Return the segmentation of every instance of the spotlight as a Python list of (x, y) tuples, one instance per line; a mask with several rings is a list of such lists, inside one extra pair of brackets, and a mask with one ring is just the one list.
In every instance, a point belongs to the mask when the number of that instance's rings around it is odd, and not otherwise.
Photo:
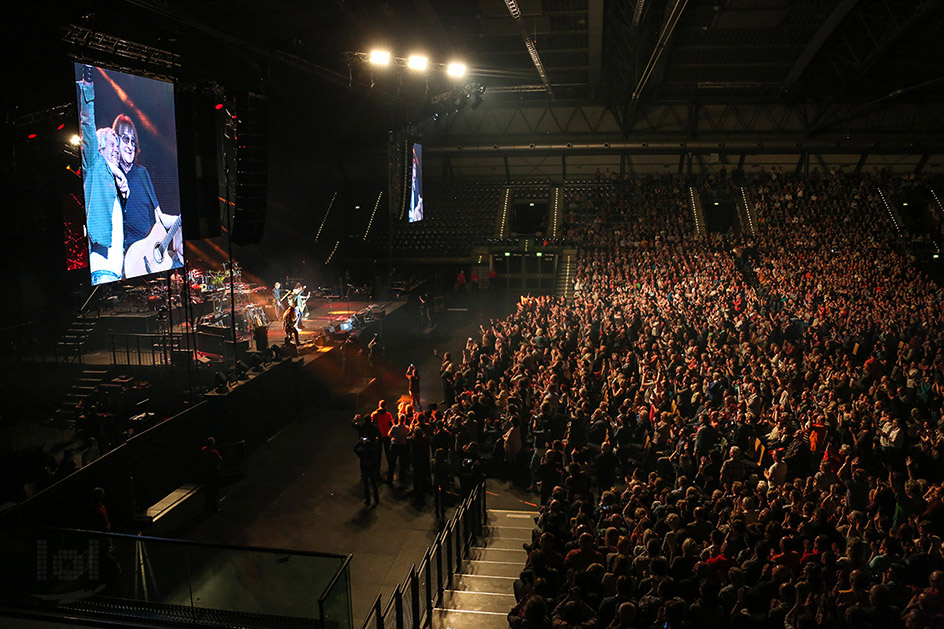
[(217, 103), (215, 106), (215, 110), (222, 110), (224, 106), (223, 103)]
[(223, 372), (218, 370), (214, 375), (214, 380), (216, 385), (215, 389), (217, 393), (224, 393), (228, 390), (229, 386), (229, 381), (227, 377)]
[(466, 71), (466, 65), (461, 63), (456, 62), (448, 63), (447, 70), (447, 75), (455, 77), (461, 77), (465, 75)]
[(30, 133), (26, 138), (31, 140), (37, 138), (37, 134), (35, 133)]
[(57, 130), (58, 130), (60, 131), (64, 129), (65, 125), (65, 123), (62, 123), (58, 125)]
[(387, 51), (378, 50), (370, 51), (369, 59), (370, 63), (378, 65), (385, 65), (389, 64), (390, 60), (390, 53)]
[(412, 69), (421, 71), (426, 69), (428, 61), (426, 57), (413, 55), (409, 57), (407, 61), (407, 66)]
[(248, 378), (248, 374), (251, 368), (242, 360), (237, 361), (235, 368), (236, 375), (239, 380), (243, 380)]
[(77, 135), (73, 134), (75, 135), (72, 135), (69, 141), (73, 146), (77, 146), (81, 143), (81, 138)]

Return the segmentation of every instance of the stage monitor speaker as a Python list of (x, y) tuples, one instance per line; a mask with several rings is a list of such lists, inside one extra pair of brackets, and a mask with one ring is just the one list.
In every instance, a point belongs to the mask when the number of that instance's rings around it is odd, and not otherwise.
[(233, 243), (239, 245), (257, 244), (261, 241), (265, 224), (267, 199), (268, 149), (265, 98), (254, 93), (243, 93), (231, 100), (236, 120), (228, 120), (224, 136), (223, 164), (224, 174), (220, 197), (225, 200), (221, 206), (221, 226), (223, 231), (229, 234)]
[(268, 328), (260, 326), (260, 327), (255, 328), (253, 333), (255, 344), (256, 351), (265, 351), (268, 347)]
[(281, 354), (283, 358), (294, 358), (298, 357), (298, 349), (296, 345), (290, 343), (281, 346)]

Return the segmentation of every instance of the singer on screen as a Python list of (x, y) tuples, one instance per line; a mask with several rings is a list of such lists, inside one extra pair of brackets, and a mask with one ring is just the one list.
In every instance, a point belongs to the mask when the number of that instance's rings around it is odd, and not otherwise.
[(112, 127), (118, 139), (119, 164), (127, 179), (129, 194), (124, 210), (125, 277), (133, 277), (183, 266), (182, 255), (182, 237), (180, 229), (180, 216), (168, 215), (161, 211), (148, 170), (135, 162), (139, 152), (137, 128), (131, 118), (124, 114), (119, 114), (115, 119)]
[(87, 229), (89, 241), (91, 280), (93, 285), (114, 281), (122, 278), (124, 256), (123, 203), (130, 193), (125, 173), (119, 166), (118, 140), (112, 128), (106, 127), (96, 130), (94, 102), (95, 98), (94, 83), (90, 81), (91, 73), (87, 73), (85, 78), (78, 82), (80, 93), (80, 115), (82, 142), (82, 166), (84, 174), (84, 191)]
[(409, 222), (414, 222), (422, 220), (424, 215), (422, 188), (421, 162), (420, 157), (417, 153), (417, 145), (414, 145), (412, 152), (412, 169), (411, 192), (411, 204), (409, 212)]

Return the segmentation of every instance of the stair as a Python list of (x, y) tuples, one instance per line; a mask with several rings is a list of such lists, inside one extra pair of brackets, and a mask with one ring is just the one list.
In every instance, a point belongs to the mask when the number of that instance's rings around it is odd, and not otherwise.
[(108, 370), (89, 369), (83, 369), (81, 374), (76, 380), (60, 405), (54, 412), (50, 424), (67, 428), (74, 427), (80, 405), (92, 397), (99, 386), (103, 384), (108, 374)]
[(551, 223), (549, 232), (551, 240), (559, 238), (560, 216), (563, 210), (564, 204), (564, 188), (559, 186), (555, 186), (551, 188)]
[(576, 250), (570, 249), (566, 249), (558, 256), (557, 274), (555, 290), (556, 297), (564, 297), (567, 303), (572, 303), (574, 298), (574, 284), (576, 273)]
[(471, 266), (471, 271), (477, 274), (479, 278), (478, 287), (479, 285), (479, 290), (488, 290), (490, 286), (489, 269), (488, 264), (479, 264)]
[(508, 234), (508, 224), (510, 209), (512, 191), (511, 187), (506, 186), (501, 189), (499, 197), (499, 204), (497, 216), (493, 232), (493, 237), (497, 239), (504, 239)]
[(753, 236), (757, 236), (757, 220), (754, 208), (749, 200), (747, 188), (743, 186), (739, 187), (740, 195), (737, 201), (738, 216), (741, 222), (741, 233)]
[(98, 323), (98, 319), (79, 315), (70, 325), (70, 326), (63, 336), (57, 341), (57, 351), (65, 363), (74, 360), (81, 363), (81, 356), (88, 339), (94, 331)]
[(693, 214), (695, 225), (697, 235), (701, 237), (705, 236), (707, 232), (700, 194), (694, 187), (689, 187), (690, 201), (690, 208)]
[(897, 210), (886, 195), (882, 188), (878, 188), (878, 192), (885, 208), (893, 224), (899, 238), (903, 238), (903, 222)]
[(513, 584), (524, 567), (528, 555), (522, 547), (522, 543), (530, 543), (536, 511), (512, 511), (489, 509), (487, 533), (480, 540), (481, 546), (472, 548), (469, 557), (463, 561), (459, 570), (452, 578), (452, 588), (444, 592), (441, 603), (433, 610), (432, 629), (508, 629), (507, 615), (516, 603), (513, 591)]

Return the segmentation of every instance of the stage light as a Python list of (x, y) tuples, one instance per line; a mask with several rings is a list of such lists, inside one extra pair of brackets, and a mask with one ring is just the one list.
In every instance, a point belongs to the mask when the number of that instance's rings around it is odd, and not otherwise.
[(389, 64), (391, 56), (389, 52), (385, 51), (375, 50), (370, 52), (369, 58), (369, 62), (377, 65), (385, 65)]
[(65, 123), (62, 123), (58, 125), (57, 130), (63, 130), (65, 126)]
[(70, 143), (74, 146), (78, 146), (81, 142), (81, 138), (77, 135), (73, 134), (70, 139)]
[(215, 110), (222, 110), (224, 106), (223, 103), (217, 103), (215, 106)]
[(466, 72), (466, 68), (465, 64), (454, 62), (448, 64), (447, 69), (447, 75), (455, 77), (460, 77), (464, 76)]
[(407, 66), (412, 69), (417, 70), (424, 70), (427, 66), (428, 61), (426, 57), (415, 55), (409, 57), (407, 61)]
[(506, 257), (510, 257), (510, 252), (504, 252), (504, 256)]
[(36, 133), (32, 133), (27, 136), (27, 139), (34, 139), (38, 136), (37, 135)]
[(538, 257), (543, 257), (543, 253), (541, 252), (536, 252), (535, 256), (536, 255)]

